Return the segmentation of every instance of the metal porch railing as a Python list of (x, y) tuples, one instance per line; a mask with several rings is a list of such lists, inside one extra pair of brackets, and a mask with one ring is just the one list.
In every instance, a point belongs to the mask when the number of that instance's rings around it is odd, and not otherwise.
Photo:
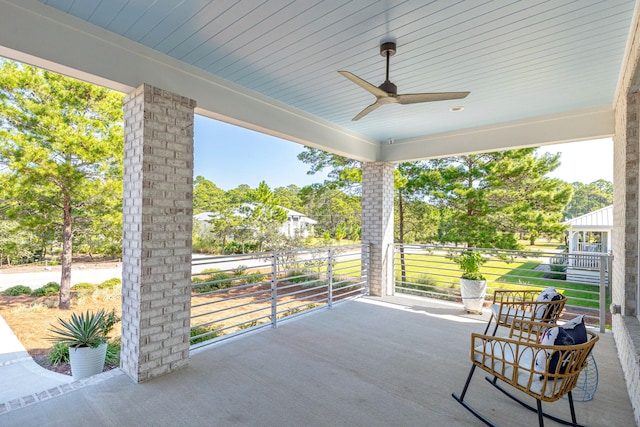
[[(492, 300), (494, 289), (527, 289), (540, 290), (553, 286), (567, 297), (565, 308), (566, 315), (585, 314), (585, 322), (598, 326), (602, 332), (611, 323), (607, 309), (610, 301), (609, 288), (612, 256), (604, 254), (590, 256), (597, 257), (597, 262), (589, 262), (589, 268), (581, 269), (572, 254), (532, 250), (524, 251), (472, 248), (481, 253), (486, 262), (480, 270), (487, 279), (486, 305)], [(395, 259), (395, 275), (394, 288), (396, 293), (410, 294), (453, 301), (461, 301), (459, 280), (461, 271), (453, 259), (468, 248), (427, 245), (406, 245), (396, 244), (394, 253)]]
[[(191, 346), (195, 348), (267, 326), (276, 327), (281, 319), (306, 313), (312, 310), (327, 308), (338, 302), (359, 297), (367, 292), (369, 246), (351, 245), (343, 246), (316, 248), (200, 258), (193, 260), (191, 319)], [(363, 266), (363, 250), (365, 262)]]

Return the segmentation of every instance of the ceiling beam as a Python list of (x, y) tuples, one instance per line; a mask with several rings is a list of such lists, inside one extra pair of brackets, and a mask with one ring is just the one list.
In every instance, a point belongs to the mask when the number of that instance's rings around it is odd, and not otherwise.
[(377, 161), (380, 153), (379, 143), (306, 113), (249, 90), (122, 37), (32, 0), (0, 0), (0, 14), (2, 21), (0, 28), (0, 55), (107, 87), (122, 92), (128, 92), (144, 83), (196, 100), (199, 114), (227, 122), (298, 143), (364, 161)]
[(465, 129), (457, 131), (398, 141), (383, 146), (381, 152), (381, 161), (400, 162), (436, 158), (475, 153), (499, 151), (511, 149), (531, 147), (612, 137), (614, 133), (614, 112), (610, 104), (601, 107), (578, 110), (488, 126)]

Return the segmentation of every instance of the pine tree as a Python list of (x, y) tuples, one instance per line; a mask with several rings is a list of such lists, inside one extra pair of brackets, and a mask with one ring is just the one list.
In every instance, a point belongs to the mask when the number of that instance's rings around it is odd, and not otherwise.
[[(46, 71), (9, 61), (1, 61), (0, 66), (0, 165), (4, 167), (8, 185), (4, 186), (2, 197), (5, 201), (7, 215), (19, 221), (25, 227), (55, 229), (60, 231), (62, 244), (60, 296), (59, 308), (68, 309), (70, 304), (70, 289), (73, 235), (88, 227), (98, 218), (108, 219), (107, 212), (119, 211), (122, 195), (123, 135), (122, 96), (112, 91)], [(117, 222), (121, 216), (116, 215), (111, 219)]]

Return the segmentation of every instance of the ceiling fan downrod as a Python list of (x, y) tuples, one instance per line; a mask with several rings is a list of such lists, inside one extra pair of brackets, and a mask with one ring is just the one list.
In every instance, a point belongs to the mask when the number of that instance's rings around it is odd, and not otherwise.
[(384, 82), (378, 87), (382, 90), (386, 92), (391, 95), (397, 95), (397, 86), (389, 80), (390, 68), (390, 57), (396, 53), (396, 43), (392, 42), (385, 42), (380, 47), (380, 55), (386, 57), (386, 77)]

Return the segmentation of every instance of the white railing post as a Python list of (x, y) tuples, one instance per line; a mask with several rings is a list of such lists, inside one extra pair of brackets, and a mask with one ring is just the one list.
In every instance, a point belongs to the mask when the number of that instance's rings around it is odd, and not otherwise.
[(333, 252), (332, 248), (329, 248), (328, 253), (328, 267), (327, 271), (328, 277), (328, 299), (327, 303), (329, 308), (333, 307), (332, 306), (333, 298)]
[(604, 256), (600, 256), (599, 269), (599, 283), (600, 287), (599, 292), (599, 310), (600, 332), (604, 333), (606, 329), (606, 276), (607, 256), (602, 255)]
[(277, 328), (277, 252), (274, 251), (272, 254), (272, 262), (271, 285), (271, 323), (273, 328)]

